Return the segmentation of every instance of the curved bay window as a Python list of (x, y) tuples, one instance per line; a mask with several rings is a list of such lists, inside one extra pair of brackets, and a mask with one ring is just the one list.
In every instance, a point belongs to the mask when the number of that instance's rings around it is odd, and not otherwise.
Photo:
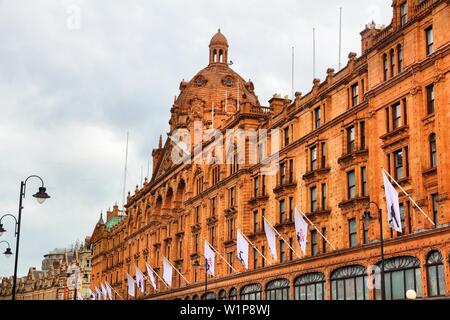
[(238, 292), (236, 288), (232, 288), (231, 290), (230, 288), (229, 295), (229, 300), (237, 300)]
[(243, 300), (262, 300), (262, 288), (260, 284), (257, 283), (244, 286), (241, 290), (240, 299)]
[(367, 272), (365, 267), (358, 265), (349, 266), (340, 268), (334, 271), (331, 275), (331, 296), (332, 300), (369, 300), (369, 294), (367, 285)]
[(445, 287), (445, 282), (444, 271), (443, 260), (442, 256), (439, 251), (433, 251), (429, 253), (427, 260), (427, 270), (428, 292), (428, 296), (431, 297), (441, 296), (445, 296), (446, 292)]
[(294, 282), (294, 300), (325, 300), (325, 285), (326, 281), (325, 277), (323, 273), (318, 272), (316, 273), (310, 273), (302, 275), (296, 278)]
[(216, 296), (214, 292), (207, 292), (207, 293), (202, 295), (202, 299), (200, 300), (216, 300)]
[[(405, 256), (403, 257), (398, 257), (386, 260), (384, 269), (385, 277), (385, 284), (386, 298), (387, 300), (400, 299), (406, 299), (406, 292), (411, 289), (417, 292), (417, 297), (422, 297), (422, 285), (420, 267), (420, 262), (417, 258), (410, 256)], [(380, 290), (376, 290), (375, 299), (381, 299), (381, 294)], [(381, 269), (381, 263), (377, 264)]]
[(290, 283), (289, 280), (285, 279), (279, 279), (271, 281), (267, 284), (266, 289), (266, 300), (289, 300)]

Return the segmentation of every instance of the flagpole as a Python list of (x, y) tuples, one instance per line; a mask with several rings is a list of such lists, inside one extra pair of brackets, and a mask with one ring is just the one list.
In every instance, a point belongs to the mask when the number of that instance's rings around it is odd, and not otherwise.
[(240, 233), (244, 238), (258, 253), (266, 262), (267, 263), (270, 265), (272, 265), (267, 259), (258, 249), (240, 230), (238, 230)]
[(300, 256), (292, 247), (281, 235), (272, 225), (272, 224), (269, 223), (265, 217), (264, 219), (267, 223), (276, 233), (287, 245), (292, 251), (292, 253), (293, 251), (300, 260), (301, 258)]
[(166, 258), (167, 261), (172, 267), (184, 280), (187, 284), (190, 284), (190, 282), (179, 272), (177, 268), (173, 266), (173, 265), (170, 261), (170, 260)]
[(322, 233), (315, 225), (301, 210), (297, 208), (298, 210), (303, 216), (316, 230), (329, 245), (331, 246), (333, 250), (337, 250), (336, 249), (331, 243)]
[[(167, 288), (170, 288), (168, 284), (158, 275), (159, 274), (155, 272), (151, 266), (146, 263), (146, 267), (147, 265), (151, 270), (153, 273), (154, 274), (157, 276), (160, 281), (162, 281)], [(151, 282), (151, 280), (146, 276), (149, 281)]]
[(125, 299), (110, 285), (109, 284), (108, 282), (105, 282), (107, 286), (115, 292), (119, 297), (120, 298), (123, 300)]
[(383, 166), (382, 165), (382, 169), (392, 180), (401, 190), (406, 196), (413, 204), (428, 220), (434, 227), (435, 225), (435, 224), (423, 210), (411, 197), (396, 180), (385, 170)]
[(215, 253), (219, 255), (219, 256), (233, 271), (237, 273), (237, 270), (231, 266), (221, 254), (206, 240), (205, 240), (206, 242)]

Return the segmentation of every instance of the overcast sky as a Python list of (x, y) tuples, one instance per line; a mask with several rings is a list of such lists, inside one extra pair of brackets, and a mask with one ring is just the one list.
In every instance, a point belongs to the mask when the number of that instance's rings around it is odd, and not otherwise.
[[(266, 106), (273, 93), (291, 94), (291, 47), (295, 46), (295, 90), (307, 93), (312, 87), (312, 27), (316, 28), (317, 76), (323, 80), (328, 67), (338, 68), (338, 39), (339, 7), (343, 6), (343, 66), (347, 61), (347, 54), (352, 51), (360, 53), (360, 31), (373, 19), (376, 23), (389, 24), (391, 17), (391, 0), (332, 0), (328, 1), (271, 0), (186, 1), (52, 0), (0, 0), (0, 214), (17, 213), (20, 181), (33, 173), (44, 178), (51, 199), (40, 206), (32, 196), (39, 185), (37, 180), (30, 180), (24, 205), (19, 266), (19, 275), (25, 275), (30, 265), (40, 269), (43, 254), (56, 247), (64, 247), (91, 234), (102, 210), (106, 210), (117, 201), (121, 204), (126, 133), (130, 132), (129, 164), (127, 189), (132, 191), (139, 181), (142, 167), (145, 175), (152, 148), (157, 146), (159, 134), (167, 132), (171, 106), (182, 79), (190, 80), (197, 72), (208, 64), (208, 43), (219, 27), (229, 40), (229, 57), (234, 63), (233, 68), (242, 76), (253, 81), (261, 103)], [(13, 260), (0, 255), (0, 276), (13, 275)], [(14, 228), (12, 219), (5, 218), (3, 224), (9, 231), (0, 239), (9, 241), (15, 252)], [(73, 12), (74, 5), (80, 9), (80, 29), (76, 28)], [(6, 244), (0, 244), (0, 251), (4, 252)]]

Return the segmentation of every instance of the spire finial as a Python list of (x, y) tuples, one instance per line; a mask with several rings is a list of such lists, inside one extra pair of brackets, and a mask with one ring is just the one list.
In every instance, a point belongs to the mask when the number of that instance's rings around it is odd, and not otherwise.
[(162, 147), (162, 135), (160, 135), (159, 142), (159, 149), (163, 148)]

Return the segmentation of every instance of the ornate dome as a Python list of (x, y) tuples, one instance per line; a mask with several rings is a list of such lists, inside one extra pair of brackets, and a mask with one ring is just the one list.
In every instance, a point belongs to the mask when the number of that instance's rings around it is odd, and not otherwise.
[(218, 31), (212, 38), (209, 46), (211, 47), (215, 45), (222, 45), (228, 47), (228, 42), (225, 36), (221, 33), (220, 29), (218, 29)]

